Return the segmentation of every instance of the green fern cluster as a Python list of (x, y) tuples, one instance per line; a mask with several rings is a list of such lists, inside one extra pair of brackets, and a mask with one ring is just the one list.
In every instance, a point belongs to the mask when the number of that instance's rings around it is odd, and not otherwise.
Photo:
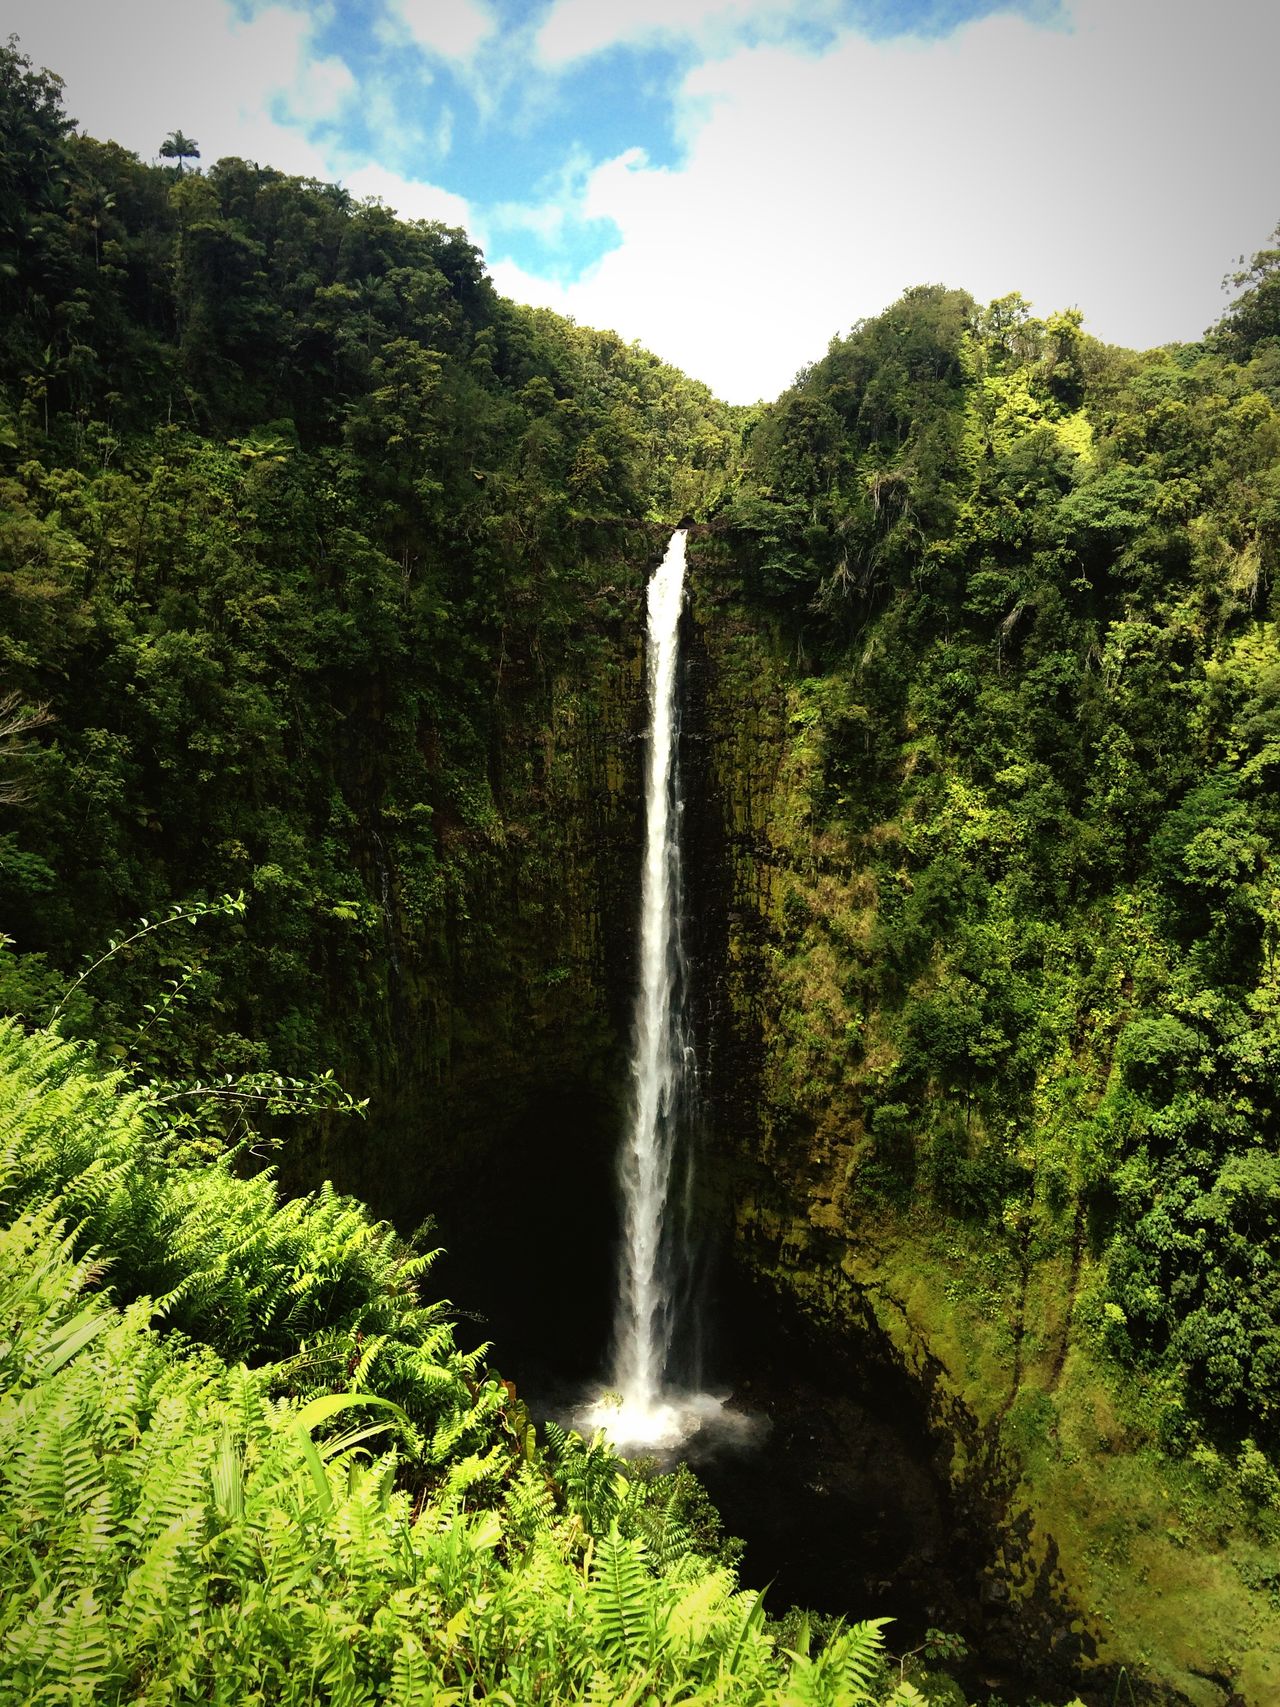
[(276, 1384), (301, 1395), (348, 1387), (393, 1398), (410, 1420), (409, 1450), (429, 1463), (445, 1462), (459, 1447), (484, 1438), (503, 1395), (495, 1384), (476, 1385), (481, 1354), (460, 1354), (442, 1304), (422, 1304), (417, 1288), (433, 1257), (410, 1251), (388, 1225), (373, 1221), (363, 1206), (326, 1188), (282, 1203), (271, 1171), (239, 1178), (229, 1156), (206, 1162), (167, 1142), (153, 1093), (125, 1088), (123, 1076), (100, 1076), (82, 1049), (43, 1033), (25, 1035), (13, 1021), (0, 1020), (0, 1196), (10, 1212), (52, 1205), (76, 1232), (77, 1250), (98, 1250), (109, 1263), (113, 1295), (122, 1302), (149, 1296), (160, 1320), (232, 1361), (275, 1365)]
[[(683, 1520), (679, 1479), (634, 1475), (604, 1445), (552, 1427), (541, 1450), (499, 1409), (503, 1389), (457, 1352), (442, 1312), (416, 1301), (422, 1263), (333, 1193), (280, 1206), (267, 1179), (240, 1180), (223, 1164), (169, 1166), (135, 1094), (88, 1071), (83, 1055), (54, 1036), (0, 1029), (0, 1188), (9, 1221), (0, 1243), (0, 1707), (16, 1704), (434, 1703), (720, 1703), (833, 1707), (880, 1699), (880, 1620), (843, 1631), (811, 1657), (807, 1637), (783, 1651), (767, 1626), (762, 1596), (740, 1591), (731, 1568), (708, 1558)], [(899, 1707), (924, 1699), (902, 1684), (889, 1697)], [(141, 1290), (146, 1276), (159, 1278), (158, 1301)]]

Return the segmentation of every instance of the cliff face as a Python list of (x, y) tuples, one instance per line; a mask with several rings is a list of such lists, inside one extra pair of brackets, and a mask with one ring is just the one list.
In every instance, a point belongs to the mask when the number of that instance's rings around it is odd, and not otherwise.
[[(723, 861), (701, 904), (720, 930), (707, 1013), (717, 1166), (730, 1185), (733, 1261), (772, 1310), (793, 1321), (807, 1355), (869, 1403), (890, 1392), (906, 1426), (922, 1425), (952, 1523), (963, 1532), (978, 1593), (950, 1608), (996, 1667), (1036, 1653), (1036, 1681), (1109, 1701), (1122, 1667), (1142, 1698), (1214, 1707), (1275, 1698), (1280, 1631), (1263, 1527), (1214, 1475), (1213, 1453), (1170, 1456), (1153, 1426), (1151, 1390), (1110, 1355), (1106, 1245), (1081, 1202), (1050, 1209), (1034, 1190), (996, 1221), (941, 1201), (922, 1163), (934, 1110), (888, 1142), (873, 1129), (884, 1086), (902, 1052), (894, 1015), (903, 997), (876, 966), (879, 914), (913, 884), (900, 822), (868, 820), (856, 833), (838, 829), (831, 790), (856, 791), (860, 775), (831, 734), (858, 724), (858, 687), (850, 675), (811, 676), (796, 664), (795, 647), (743, 605), (731, 553), (709, 535), (694, 550), (693, 658), (711, 823), (695, 819), (695, 835)], [(1018, 1141), (1025, 1155), (1051, 1146), (1032, 1095)], [(1075, 1067), (1101, 1097), (1111, 1063), (1079, 1045)], [(978, 1107), (970, 1115), (969, 1155), (991, 1144)], [(842, 1404), (834, 1378), (828, 1408), (817, 1380), (811, 1398), (825, 1412)], [(1049, 1082), (1065, 1068), (1050, 1055), (1037, 1070)], [(852, 1431), (844, 1450), (851, 1462), (861, 1448)], [(868, 779), (877, 758), (866, 740)], [(1120, 926), (1110, 947), (1123, 959)]]
[(443, 1245), (437, 1284), (477, 1313), (470, 1337), (493, 1339), (503, 1369), (580, 1375), (600, 1357), (610, 1329), (614, 1223), (613, 1161), (625, 1091), (641, 837), (644, 586), (666, 530), (640, 526), (599, 547), (593, 563), (597, 587), (579, 602), (572, 639), (551, 657), (511, 657), (496, 680), (484, 767), (485, 811), (476, 823), (437, 810), (432, 829), (449, 887), (426, 915), (412, 906), (421, 871), (378, 838), (376, 806), (363, 828), (367, 892), (382, 899), (383, 941), (371, 969), (362, 1026), (378, 1046), (351, 1059), (346, 1074), (371, 1103), (367, 1122), (338, 1122), (291, 1139), (282, 1156), (286, 1183), (302, 1186), (329, 1178), (408, 1231), (429, 1217), (431, 1242)]

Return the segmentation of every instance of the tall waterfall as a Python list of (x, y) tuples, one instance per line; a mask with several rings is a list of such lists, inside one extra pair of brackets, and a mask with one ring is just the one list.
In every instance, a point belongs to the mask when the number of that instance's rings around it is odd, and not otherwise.
[(677, 695), (678, 634), (684, 589), (686, 534), (676, 530), (662, 563), (650, 580), (647, 601), (647, 663), (649, 718), (645, 797), (645, 843), (641, 887), (639, 978), (631, 1059), (632, 1096), (629, 1131), (619, 1164), (624, 1226), (620, 1266), (613, 1378), (627, 1414), (651, 1412), (658, 1403), (671, 1339), (675, 1244), (667, 1224), (673, 1160), (692, 1052), (684, 1011), (684, 969), (681, 942), (682, 887)]
[(612, 1403), (594, 1407), (587, 1420), (606, 1427), (618, 1442), (660, 1443), (681, 1433), (679, 1415), (666, 1384), (684, 1244), (674, 1214), (672, 1178), (682, 1122), (689, 1109), (694, 1055), (685, 1008), (685, 968), (681, 940), (682, 890), (677, 686), (679, 625), (684, 593), (686, 533), (675, 531), (663, 560), (649, 582), (647, 601), (647, 667), (649, 719), (645, 783), (645, 843), (641, 887), (639, 978), (632, 1045), (629, 1126), (619, 1165), (623, 1218), (611, 1383), (617, 1391)]

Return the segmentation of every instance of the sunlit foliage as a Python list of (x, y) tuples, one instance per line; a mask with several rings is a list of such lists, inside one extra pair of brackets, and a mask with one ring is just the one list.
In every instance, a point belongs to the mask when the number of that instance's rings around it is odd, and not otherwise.
[[(925, 1201), (995, 1238), (1012, 1274), (1039, 1252), (1088, 1250), (1109, 1264), (1110, 1303), (1097, 1329), (1115, 1356), (1158, 1377), (1166, 1446), (1187, 1446), (1192, 1417), (1215, 1438), (1280, 1445), (1280, 1184), (1276, 1090), (1280, 1061), (1280, 808), (1280, 399), (1271, 369), (1275, 255), (1265, 253), (1235, 283), (1249, 286), (1205, 345), (1132, 355), (1090, 340), (1075, 312), (1038, 320), (1016, 295), (982, 308), (959, 293), (920, 288), (833, 347), (751, 430), (743, 489), (723, 511), (744, 549), (743, 591), (785, 623), (801, 665), (794, 693), (814, 843), (857, 872), (858, 929), (841, 910), (838, 889), (797, 872), (784, 902), (783, 961), (794, 965), (774, 1053), (797, 1116), (812, 1118), (838, 1096), (863, 1141), (850, 1203)], [(802, 967), (834, 959), (817, 1012)]]

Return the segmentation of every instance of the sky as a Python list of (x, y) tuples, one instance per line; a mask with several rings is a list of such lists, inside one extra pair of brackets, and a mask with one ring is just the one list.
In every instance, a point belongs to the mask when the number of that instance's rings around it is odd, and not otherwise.
[(1043, 314), (1076, 305), (1096, 337), (1139, 348), (1199, 337), (1224, 309), (1223, 275), (1266, 243), (1280, 216), (1279, 3), (1270, 0), (460, 0), (0, 0), (0, 35), (14, 31), (28, 56), (64, 77), (66, 106), (84, 130), (153, 158), (175, 127), (198, 140), (203, 167), (226, 154), (341, 183), (410, 217), (461, 225), (482, 249), (498, 289), (640, 342), (734, 403), (774, 397), (837, 336), (920, 282), (963, 287), (983, 302), (1017, 289)]

